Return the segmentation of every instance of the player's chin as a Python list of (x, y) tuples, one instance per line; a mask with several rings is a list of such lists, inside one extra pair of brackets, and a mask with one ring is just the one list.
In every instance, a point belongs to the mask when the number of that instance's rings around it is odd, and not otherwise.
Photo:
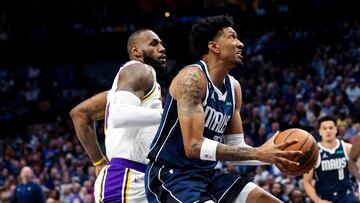
[(236, 59), (235, 61), (235, 65), (241, 67), (243, 66), (243, 62), (242, 59)]

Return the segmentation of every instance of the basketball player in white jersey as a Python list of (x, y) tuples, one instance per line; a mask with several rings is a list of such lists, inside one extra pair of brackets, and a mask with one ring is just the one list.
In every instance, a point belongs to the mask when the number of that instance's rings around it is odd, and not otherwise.
[[(156, 76), (154, 68), (166, 69), (166, 59), (165, 50), (159, 37), (151, 30), (146, 29), (134, 32), (129, 38), (128, 43), (128, 49), (130, 61), (121, 67), (113, 83), (111, 90), (98, 94), (91, 98), (81, 103), (72, 110), (70, 114), (73, 120), (77, 135), (96, 168), (98, 176), (95, 185), (95, 202), (147, 202), (144, 189), (144, 172), (148, 161), (146, 157), (150, 144), (156, 132), (161, 116), (162, 111), (160, 86), (156, 81)], [(107, 158), (102, 153), (97, 142), (95, 132), (91, 127), (91, 123), (96, 120), (103, 119), (105, 115), (105, 144)]]

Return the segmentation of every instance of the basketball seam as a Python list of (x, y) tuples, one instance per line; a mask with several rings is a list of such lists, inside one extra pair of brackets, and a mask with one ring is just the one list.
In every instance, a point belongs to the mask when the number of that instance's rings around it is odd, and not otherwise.
[[(300, 150), (302, 150), (303, 147), (309, 138), (310, 135), (311, 134), (307, 133), (308, 136), (305, 140), (302, 145), (299, 149)], [(293, 159), (294, 159), (296, 155), (292, 155), (294, 156), (289, 160), (293, 161)], [(286, 168), (290, 165), (288, 163), (287, 166), (284, 168), (288, 169)]]
[[(293, 132), (289, 133), (285, 139), (282, 141), (285, 142), (287, 140), (290, 135), (299, 130), (295, 129)], [(276, 143), (277, 136), (274, 141)]]
[(318, 156), (318, 153), (320, 152), (317, 151), (316, 156), (311, 156), (313, 157), (312, 158), (310, 162), (309, 160), (304, 166), (303, 168), (305, 168), (311, 163), (313, 163), (311, 162), (315, 160), (315, 157)]

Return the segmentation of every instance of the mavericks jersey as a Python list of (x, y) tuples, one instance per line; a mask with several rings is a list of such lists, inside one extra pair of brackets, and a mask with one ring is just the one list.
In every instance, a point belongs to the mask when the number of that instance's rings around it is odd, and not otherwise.
[[(152, 143), (148, 157), (152, 161), (172, 168), (195, 169), (213, 169), (217, 163), (213, 161), (206, 161), (198, 159), (190, 159), (186, 157), (184, 148), (177, 110), (177, 103), (169, 93), (166, 99), (164, 111), (160, 125), (156, 135)], [(227, 75), (224, 80), (225, 92), (221, 92), (212, 82), (208, 72), (206, 64), (201, 60), (194, 65), (200, 68), (206, 76), (207, 80), (207, 86), (205, 99), (203, 101), (203, 105), (205, 117), (204, 137), (221, 142), (228, 122), (232, 117), (235, 107), (233, 79), (231, 76)]]
[(337, 143), (335, 149), (329, 149), (325, 148), (318, 142), (319, 150), (319, 158), (317, 163), (315, 167), (314, 173), (316, 181), (315, 186), (316, 192), (321, 196), (332, 196), (344, 191), (351, 190), (351, 181), (349, 172), (348, 167), (348, 162), (349, 158), (346, 152), (345, 143), (337, 139), (336, 141)]
[[(114, 157), (118, 158), (122, 158), (134, 161), (145, 164), (149, 163), (146, 158), (151, 142), (155, 135), (159, 125), (145, 127), (143, 128), (116, 128), (112, 126), (110, 120), (114, 118), (112, 114), (112, 108), (111, 104), (114, 100), (114, 95), (117, 89), (118, 78), (121, 71), (129, 65), (135, 63), (141, 63), (136, 61), (129, 61), (121, 67), (114, 80), (112, 87), (108, 92), (107, 101), (106, 113), (105, 118), (105, 142), (106, 154), (110, 161)], [(161, 95), (161, 91), (160, 86), (156, 81), (156, 74), (154, 69), (153, 71), (154, 79), (155, 83), (152, 89), (142, 100), (141, 107), (156, 109), (162, 109)]]

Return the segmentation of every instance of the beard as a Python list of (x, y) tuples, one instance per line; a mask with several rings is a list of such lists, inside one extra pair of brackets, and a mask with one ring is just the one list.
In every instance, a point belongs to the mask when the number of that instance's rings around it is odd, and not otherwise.
[(162, 72), (166, 72), (167, 70), (167, 62), (163, 63), (159, 60), (158, 60), (152, 56), (145, 52), (143, 52), (143, 61), (144, 63), (149, 65), (153, 67), (156, 71)]

